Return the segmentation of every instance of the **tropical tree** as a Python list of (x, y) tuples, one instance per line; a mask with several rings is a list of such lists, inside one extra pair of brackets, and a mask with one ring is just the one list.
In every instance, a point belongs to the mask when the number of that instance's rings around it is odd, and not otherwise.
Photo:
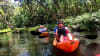
[(10, 27), (8, 28), (13, 29), (12, 22), (12, 17), (14, 12), (13, 11), (14, 7), (11, 5), (3, 5), (6, 6), (1, 8), (3, 9), (0, 9), (1, 11), (0, 10), (1, 15), (0, 16), (1, 16), (1, 20), (0, 20), (3, 25), (4, 27), (4, 25)]

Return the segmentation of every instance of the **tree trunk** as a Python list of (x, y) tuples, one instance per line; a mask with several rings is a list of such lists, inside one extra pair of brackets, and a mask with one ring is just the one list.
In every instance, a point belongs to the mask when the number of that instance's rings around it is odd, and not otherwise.
[(7, 26), (12, 30), (14, 29), (11, 23), (10, 23), (6, 20), (6, 16), (4, 16), (4, 21)]

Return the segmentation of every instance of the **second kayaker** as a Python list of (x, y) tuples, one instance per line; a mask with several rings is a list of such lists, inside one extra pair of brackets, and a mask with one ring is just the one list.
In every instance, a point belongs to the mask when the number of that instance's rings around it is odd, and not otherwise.
[(45, 26), (41, 25), (40, 26), (40, 27), (38, 31), (41, 33), (40, 36), (41, 37), (42, 36), (43, 37), (47, 37), (48, 35), (47, 28)]
[(38, 31), (41, 32), (47, 32), (47, 28), (45, 26), (41, 25), (40, 26), (40, 27)]

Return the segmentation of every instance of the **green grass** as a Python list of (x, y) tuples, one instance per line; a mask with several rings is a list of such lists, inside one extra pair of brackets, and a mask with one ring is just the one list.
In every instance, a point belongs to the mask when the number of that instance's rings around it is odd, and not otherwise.
[(11, 29), (10, 28), (6, 29), (0, 30), (0, 33), (7, 32), (11, 31)]

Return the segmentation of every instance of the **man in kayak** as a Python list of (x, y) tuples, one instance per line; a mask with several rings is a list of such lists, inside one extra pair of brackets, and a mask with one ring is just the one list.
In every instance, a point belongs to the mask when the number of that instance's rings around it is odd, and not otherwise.
[[(56, 27), (54, 31), (56, 36), (56, 38), (58, 42), (61, 41), (65, 41), (69, 39), (72, 40), (72, 38), (69, 34), (69, 32), (68, 28), (64, 26), (62, 21), (59, 21), (57, 24), (59, 25)], [(68, 35), (69, 35), (69, 38), (65, 37)]]
[(47, 30), (47, 28), (42, 25), (40, 25), (40, 29), (37, 31), (42, 32), (46, 32)]

